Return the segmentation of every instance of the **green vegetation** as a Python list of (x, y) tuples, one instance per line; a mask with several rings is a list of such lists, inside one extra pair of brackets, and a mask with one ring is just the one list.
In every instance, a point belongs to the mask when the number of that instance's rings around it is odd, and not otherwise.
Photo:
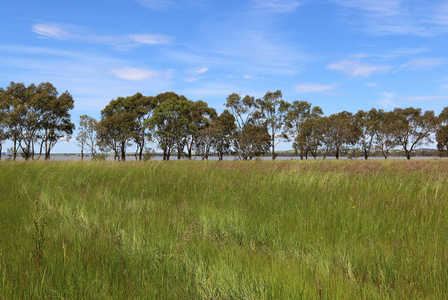
[(0, 162), (0, 298), (69, 298), (103, 299), (110, 298), (195, 299), (319, 299), (319, 292), (322, 299), (446, 299), (448, 295), (448, 161), (440, 160), (419, 161), (196, 162), (192, 161), (157, 162)]

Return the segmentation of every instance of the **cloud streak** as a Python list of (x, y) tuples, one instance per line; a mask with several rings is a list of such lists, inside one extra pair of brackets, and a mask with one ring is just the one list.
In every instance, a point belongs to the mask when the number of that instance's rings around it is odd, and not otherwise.
[[(104, 44), (112, 46), (118, 50), (127, 50), (134, 47), (142, 45), (170, 45), (172, 41), (171, 37), (164, 35), (145, 33), (147, 34), (112, 35), (101, 35), (86, 33), (88, 34), (82, 33), (80, 29), (73, 26), (69, 26), (41, 23), (33, 25), (32, 31), (43, 38), (50, 38), (60, 40), (70, 40), (98, 44)], [(72, 30), (69, 30), (64, 27), (72, 27)]]
[(382, 73), (388, 72), (391, 68), (390, 66), (380, 65), (374, 65), (370, 64), (362, 63), (346, 60), (343, 60), (332, 63), (327, 66), (327, 69), (339, 71), (347, 74), (353, 78), (364, 78), (372, 76), (373, 74)]
[[(368, 0), (328, 0), (331, 2), (346, 9), (350, 15), (358, 16), (362, 19), (356, 21), (363, 25), (364, 30), (374, 35), (399, 35), (432, 36), (448, 33), (448, 22), (446, 16), (448, 12), (448, 4), (444, 1), (434, 0), (429, 6), (424, 2), (414, 2), (413, 5), (408, 5), (410, 1), (398, 0), (378, 0), (374, 1)], [(353, 17), (349, 21), (353, 23)]]
[(300, 83), (302, 84), (297, 84), (295, 87), (295, 91), (299, 93), (320, 93), (330, 91), (338, 88), (339, 84), (339, 83), (326, 84), (308, 83)]

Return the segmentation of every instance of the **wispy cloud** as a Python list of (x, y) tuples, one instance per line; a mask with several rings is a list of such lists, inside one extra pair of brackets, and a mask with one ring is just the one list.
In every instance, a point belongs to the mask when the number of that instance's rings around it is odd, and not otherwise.
[(274, 13), (288, 13), (293, 11), (297, 9), (301, 4), (300, 2), (291, 0), (252, 0), (252, 2), (256, 8), (265, 12)]
[(422, 102), (431, 101), (437, 101), (444, 100), (448, 99), (448, 95), (423, 95), (421, 96), (409, 96), (400, 98), (399, 100), (404, 102), (413, 101), (418, 101)]
[(145, 69), (135, 68), (119, 68), (117, 69), (113, 69), (111, 70), (112, 74), (118, 78), (128, 80), (142, 80), (150, 78), (156, 76), (157, 72)]
[(172, 42), (172, 38), (164, 35), (150, 34), (131, 34), (129, 35), (128, 36), (129, 40), (142, 44), (151, 45), (168, 45)]
[(397, 106), (395, 102), (395, 93), (388, 92), (385, 92), (381, 93), (381, 99), (376, 103), (379, 105), (383, 108), (386, 109), (392, 109), (396, 107), (398, 107)]
[(363, 25), (363, 29), (374, 35), (402, 35), (429, 36), (443, 34), (448, 32), (448, 22), (446, 17), (448, 10), (448, 4), (444, 1), (433, 0), (430, 5), (423, 1), (419, 3), (415, 1), (410, 5), (410, 1), (400, 0), (378, 0), (374, 1), (368, 0), (328, 0), (348, 10), (351, 15), (356, 15), (362, 18), (355, 21), (350, 17), (350, 23), (357, 22)]
[(443, 65), (446, 63), (446, 59), (436, 58), (424, 57), (422, 58), (416, 58), (412, 59), (401, 65), (398, 69), (399, 70), (424, 70)]
[(380, 65), (376, 65), (364, 63), (360, 63), (353, 61), (343, 60), (332, 63), (327, 66), (327, 69), (340, 71), (349, 75), (352, 77), (369, 77), (374, 74), (379, 73), (383, 73), (388, 72), (391, 68), (390, 66)]
[(338, 88), (339, 84), (339, 83), (324, 84), (310, 83), (300, 83), (302, 84), (297, 84), (295, 87), (295, 91), (299, 93), (320, 93), (330, 91)]
[(69, 39), (73, 37), (71, 33), (58, 26), (49, 24), (36, 24), (32, 27), (32, 31), (38, 34), (43, 37), (53, 38), (58, 39), (64, 40), (65, 39)]
[(199, 68), (194, 68), (187, 70), (187, 73), (194, 74), (202, 74), (206, 73), (209, 69), (208, 67), (197, 67)]
[(89, 43), (102, 44), (110, 45), (119, 50), (126, 50), (141, 45), (168, 45), (172, 43), (172, 38), (166, 35), (152, 34), (140, 34), (118, 35), (102, 35), (87, 33), (82, 29), (76, 26), (56, 24), (49, 24), (42, 23), (33, 25), (32, 31), (36, 33), (41, 37), (50, 38), (61, 40), (71, 40)]

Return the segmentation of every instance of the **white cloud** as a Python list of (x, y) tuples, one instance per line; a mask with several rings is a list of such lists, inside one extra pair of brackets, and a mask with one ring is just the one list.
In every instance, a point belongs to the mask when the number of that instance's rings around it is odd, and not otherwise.
[(442, 65), (446, 63), (446, 59), (424, 57), (426, 58), (415, 58), (410, 60), (403, 64), (399, 67), (399, 70), (405, 69), (406, 70), (423, 70), (428, 69)]
[(133, 81), (142, 80), (146, 79), (151, 78), (157, 75), (157, 72), (145, 69), (135, 68), (116, 68), (118, 69), (113, 69), (111, 70), (112, 74), (118, 78)]
[(32, 27), (32, 31), (44, 37), (46, 37), (58, 39), (62, 39), (62, 40), (71, 38), (72, 36), (71, 34), (59, 26), (55, 25), (45, 24), (36, 24)]
[[(434, 1), (429, 4), (423, 1), (387, 0), (378, 0), (374, 1), (368, 0), (328, 0), (338, 5), (345, 8), (353, 15), (357, 15), (361, 17), (360, 19), (350, 18), (351, 24), (356, 24), (356, 28), (362, 28), (368, 32), (375, 35), (401, 35), (430, 36), (443, 34), (448, 32), (448, 22), (446, 16), (448, 12), (448, 4), (444, 1)], [(364, 25), (360, 27), (359, 24)]]
[(171, 43), (172, 39), (169, 37), (164, 35), (146, 34), (132, 34), (128, 36), (130, 40), (141, 44), (154, 45), (167, 45)]
[(352, 77), (368, 77), (376, 73), (384, 73), (390, 70), (390, 66), (380, 65), (375, 65), (355, 62), (353, 61), (344, 60), (332, 63), (327, 66), (327, 69), (340, 71), (349, 75)]
[(206, 74), (204, 73), (208, 72), (209, 68), (207, 67), (197, 67), (199, 68), (194, 68), (187, 70), (187, 73), (200, 74)]
[(442, 85), (440, 88), (444, 89), (448, 89), (448, 84), (444, 84), (446, 85)]
[(448, 95), (424, 95), (422, 96), (412, 96), (404, 97), (400, 98), (400, 101), (406, 102), (407, 101), (435, 101), (444, 100), (448, 99)]
[(250, 79), (254, 78), (250, 75), (246, 74), (241, 76), (243, 77), (241, 78), (246, 79)]
[(297, 1), (287, 0), (252, 0), (252, 1), (257, 8), (270, 13), (274, 12), (275, 13), (288, 13), (293, 11), (298, 8), (301, 4), (301, 3)]
[(393, 93), (388, 92), (384, 92), (381, 94), (383, 98), (376, 102), (383, 108), (386, 109), (394, 109), (392, 108), (398, 107), (397, 106), (394, 101), (395, 99), (395, 94)]
[(333, 90), (339, 87), (339, 83), (325, 84), (327, 85), (322, 84), (312, 83), (303, 83), (301, 84), (297, 84), (295, 87), (295, 91), (299, 93), (320, 93)]
[[(67, 25), (37, 24), (32, 27), (32, 31), (40, 35), (40, 36), (62, 40), (72, 40), (90, 43), (110, 45), (119, 50), (128, 50), (133, 47), (140, 45), (169, 45), (173, 41), (171, 37), (165, 35), (151, 34), (130, 34), (125, 36), (119, 35), (106, 35), (108, 34), (101, 35), (89, 33), (85, 30), (75, 26)], [(72, 29), (70, 31), (66, 28)]]

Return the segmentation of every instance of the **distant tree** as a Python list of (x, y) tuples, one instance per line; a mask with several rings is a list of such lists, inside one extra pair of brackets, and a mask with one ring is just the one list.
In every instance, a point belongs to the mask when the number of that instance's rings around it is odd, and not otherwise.
[(100, 146), (105, 149), (112, 149), (114, 152), (114, 159), (126, 161), (126, 151), (127, 147), (131, 146), (135, 138), (137, 125), (136, 120), (135, 103), (128, 97), (119, 97), (116, 99), (112, 99), (109, 103), (101, 112), (101, 119), (98, 123), (97, 128), (97, 133)]
[(303, 158), (303, 154), (311, 153), (314, 159), (316, 159), (320, 147), (324, 145), (324, 138), (327, 132), (327, 123), (328, 118), (317, 116), (305, 120), (300, 126), (300, 130), (294, 141), (293, 146), (294, 150), (300, 150), (302, 160)]
[(155, 138), (159, 148), (163, 150), (163, 160), (169, 160), (172, 152), (176, 146), (177, 147), (178, 155), (178, 159), (180, 159), (180, 146), (188, 132), (188, 128), (190, 120), (191, 103), (184, 97), (174, 97), (163, 101), (157, 105), (153, 112), (152, 117), (146, 123), (153, 129)]
[(58, 97), (58, 93), (55, 87), (50, 83), (42, 83), (36, 87), (33, 83), (27, 87), (22, 83), (17, 83), (11, 82), (9, 86), (1, 94), (1, 109), (5, 115), (5, 126), (8, 136), (13, 142), (13, 155), (15, 160), (19, 148), (25, 160), (27, 160), (34, 157), (35, 152), (34, 147), (36, 142), (40, 144), (40, 155), (45, 149), (45, 159), (49, 159), (51, 150), (61, 138), (69, 138), (72, 133), (74, 128), (74, 124), (70, 122), (70, 117), (69, 110), (73, 109), (74, 102), (72, 97), (67, 91)]
[(234, 146), (236, 151), (241, 159), (245, 160), (249, 159), (250, 154), (253, 147), (252, 143), (254, 142), (253, 136), (248, 136), (247, 133), (253, 133), (253, 130), (249, 130), (249, 126), (253, 126), (257, 124), (259, 115), (257, 101), (255, 101), (254, 97), (247, 95), (243, 98), (238, 94), (234, 93), (227, 97), (227, 101), (225, 105), (233, 116), (234, 116), (236, 127), (234, 134)]
[(235, 134), (236, 126), (235, 122), (235, 118), (228, 110), (224, 110), (220, 115), (212, 119), (211, 127), (215, 128), (214, 133), (215, 133), (214, 140), (215, 138), (214, 148), (219, 160), (223, 160), (223, 156), (229, 153), (232, 145), (232, 141)]
[(66, 91), (58, 97), (58, 93), (55, 87), (49, 83), (42, 83), (36, 88), (37, 96), (37, 105), (40, 110), (40, 116), (41, 125), (38, 135), (41, 139), (40, 148), (40, 154), (44, 147), (45, 159), (50, 159), (50, 153), (54, 146), (61, 140), (68, 141), (71, 137), (75, 126), (71, 121), (71, 117), (69, 113), (74, 107), (74, 101), (71, 95)]
[(359, 139), (359, 143), (364, 154), (364, 158), (366, 159), (370, 156), (375, 144), (380, 127), (381, 117), (384, 113), (383, 111), (372, 108), (369, 112), (361, 110), (356, 113), (354, 119), (358, 126), (360, 131)]
[(97, 132), (96, 134), (97, 128), (97, 121), (93, 118), (86, 115), (81, 115), (79, 123), (79, 132), (76, 138), (76, 142), (81, 148), (81, 158), (83, 161), (84, 155), (84, 149), (88, 149), (92, 156), (95, 157), (97, 153)]
[[(200, 100), (195, 102), (191, 101), (190, 100), (191, 108), (189, 117), (190, 119), (185, 138), (185, 143), (187, 150), (187, 156), (190, 160), (192, 156), (192, 151), (193, 147), (199, 143), (199, 138), (203, 144), (205, 142), (204, 138), (207, 139), (208, 134), (204, 134), (210, 123), (211, 118), (216, 117), (216, 112), (214, 108), (209, 107), (207, 103)], [(211, 142), (211, 140), (208, 141)]]
[[(243, 129), (244, 134), (243, 134), (238, 137), (245, 136), (244, 145), (247, 157), (247, 158), (251, 159), (255, 157), (259, 157), (266, 154), (269, 150), (271, 146), (271, 137), (265, 124), (249, 124), (251, 123), (245, 125)], [(243, 141), (237, 137), (235, 140), (236, 146)], [(241, 148), (238, 145), (237, 148)]]
[(309, 133), (310, 128), (306, 128), (308, 132), (302, 132), (303, 130), (302, 126), (308, 119), (317, 117), (323, 115), (322, 109), (318, 106), (311, 108), (312, 104), (308, 102), (304, 101), (294, 101), (288, 111), (285, 117), (286, 125), (288, 129), (288, 134), (291, 136), (295, 136), (293, 147), (296, 152), (296, 156), (298, 152), (302, 160), (306, 156), (308, 151), (307, 142), (307, 137)]
[(393, 148), (398, 145), (395, 136), (395, 131), (394, 124), (396, 117), (395, 112), (385, 112), (382, 110), (378, 110), (379, 122), (379, 126), (378, 131), (376, 137), (376, 146), (381, 152), (384, 158), (387, 159), (389, 155), (389, 151)]
[(440, 122), (436, 133), (437, 147), (440, 152), (444, 155), (447, 155), (448, 151), (448, 107), (445, 107), (439, 115)]
[(272, 160), (274, 160), (276, 156), (275, 153), (275, 147), (280, 141), (285, 141), (289, 138), (286, 134), (285, 126), (286, 122), (285, 118), (288, 112), (288, 108), (292, 105), (282, 99), (282, 93), (279, 89), (275, 92), (268, 91), (262, 99), (258, 99), (257, 102), (260, 111), (261, 117), (268, 130), (270, 137)]
[[(0, 159), (1, 161), (2, 149), (4, 141), (8, 138), (8, 135), (6, 131), (6, 119), (7, 115), (5, 111), (1, 108), (1, 103), (0, 106)], [(0, 104), (1, 102), (2, 97), (1, 95), (4, 91), (1, 87), (0, 90)]]
[(405, 109), (399, 108), (395, 108), (392, 117), (393, 122), (392, 127), (393, 132), (396, 143), (402, 147), (405, 152), (407, 159), (411, 159), (411, 154), (414, 149), (422, 145), (432, 142), (431, 134), (435, 132), (439, 122), (439, 118), (435, 116), (433, 111), (425, 111), (422, 115), (422, 109), (410, 107)]
[(349, 112), (344, 111), (337, 114), (330, 115), (328, 119), (327, 136), (328, 137), (327, 144), (329, 148), (335, 155), (336, 159), (340, 158), (341, 153), (347, 151), (349, 147), (355, 145), (358, 140), (360, 133), (359, 128), (354, 121), (354, 116)]

